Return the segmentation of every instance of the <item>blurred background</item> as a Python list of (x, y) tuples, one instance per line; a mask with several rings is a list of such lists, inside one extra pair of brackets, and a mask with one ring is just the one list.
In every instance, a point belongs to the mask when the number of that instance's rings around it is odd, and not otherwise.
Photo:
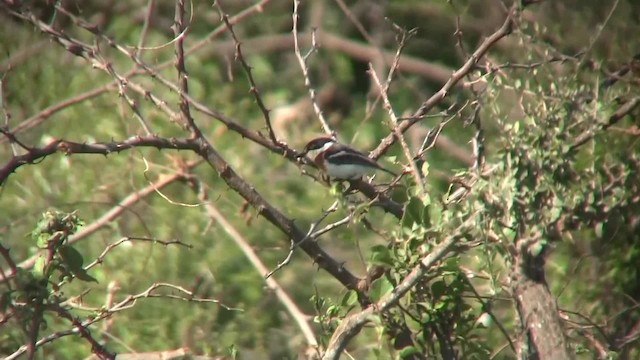
[[(158, 298), (140, 299), (136, 306), (114, 315), (108, 325), (96, 324), (94, 334), (116, 352), (145, 352), (188, 347), (193, 353), (230, 358), (237, 349), (243, 359), (293, 359), (305, 351), (305, 339), (277, 297), (222, 226), (203, 211), (202, 199), (179, 179), (157, 184), (199, 157), (190, 152), (137, 148), (106, 156), (53, 154), (35, 164), (20, 167), (0, 187), (0, 238), (18, 263), (37, 251), (29, 236), (43, 212), (50, 208), (73, 212), (89, 225), (113, 211), (120, 212), (76, 244), (87, 263), (124, 236), (169, 240), (178, 239), (192, 248), (131, 241), (114, 248), (90, 273), (99, 283), (74, 282), (65, 287), (65, 296), (82, 296), (77, 302), (94, 309), (104, 305), (110, 287), (117, 298), (142, 292), (154, 283), (173, 283), (191, 291), (198, 297), (217, 299), (234, 310), (213, 304)], [(403, 59), (389, 88), (389, 98), (398, 117), (407, 118), (441, 87), (485, 38), (501, 27), (510, 4), (499, 1), (432, 1), (314, 0), (301, 3), (297, 30), (303, 56), (312, 48), (312, 33), (318, 45), (307, 59), (310, 84), (317, 92), (317, 103), (340, 140), (366, 152), (374, 149), (393, 127), (369, 72), (370, 66), (383, 80), (392, 66), (402, 30), (416, 29), (402, 51)], [(524, 116), (523, 96), (554, 97), (547, 89), (568, 84), (595, 87), (629, 65), (640, 48), (640, 2), (567, 0), (534, 4), (521, 12), (515, 33), (497, 42), (470, 75), (457, 84), (443, 101), (405, 135), (414, 155), (431, 129), (448, 119), (435, 147), (424, 155), (429, 166), (425, 185), (433, 200), (444, 197), (455, 174), (473, 165), (474, 105), (480, 100), (488, 162), (501, 150), (505, 125)], [(32, 24), (10, 14), (11, 0), (0, 11), (0, 70), (2, 74), (3, 126), (25, 144), (38, 148), (58, 138), (78, 142), (108, 142), (146, 134), (142, 122), (159, 137), (187, 137), (187, 133), (144, 93), (132, 90), (90, 59), (75, 55)], [(177, 111), (178, 97), (105, 39), (79, 26), (83, 20), (120, 46), (131, 51), (159, 75), (176, 83), (174, 32), (175, 2), (162, 0), (100, 1), (64, 1), (55, 2), (81, 21), (58, 11), (51, 2), (24, 2), (34, 18), (65, 35), (99, 48), (101, 57), (115, 73), (142, 87)], [(294, 49), (292, 0), (236, 1), (219, 1), (220, 6), (234, 21), (233, 27), (279, 139), (298, 151), (313, 137), (323, 133)], [(236, 46), (212, 1), (186, 2), (185, 58), (191, 98), (233, 119), (241, 126), (268, 136), (263, 115), (251, 93), (246, 73), (236, 58)], [(547, 268), (560, 305), (574, 306), (600, 322), (611, 318), (640, 295), (637, 280), (638, 245), (625, 242), (602, 248), (586, 233), (558, 246)], [(239, 135), (214, 118), (192, 110), (195, 121), (229, 164), (267, 200), (305, 230), (337, 199), (332, 190), (302, 173), (318, 171), (296, 164)], [(193, 172), (208, 185), (209, 200), (271, 270), (287, 256), (289, 240), (242, 199), (208, 166), (194, 165)], [(318, 239), (320, 245), (356, 275), (363, 276), (370, 265), (372, 247), (387, 244), (395, 233), (398, 220), (373, 206), (364, 216)], [(325, 313), (330, 304), (340, 304), (347, 291), (299, 250), (290, 263), (274, 275), (321, 338), (331, 333), (312, 318)], [(42, 348), (37, 356), (48, 359), (81, 359), (91, 354), (85, 341), (72, 335)], [(388, 358), (380, 335), (370, 331), (353, 343), (353, 358)], [(26, 340), (17, 324), (0, 324), (0, 354), (9, 355)], [(613, 83), (607, 99), (628, 97), (639, 78), (632, 71)], [(378, 161), (399, 173), (408, 163), (396, 144)], [(6, 137), (0, 138), (0, 160), (4, 163), (23, 150)], [(412, 179), (407, 175), (392, 193), (394, 200), (404, 203), (412, 190)], [(68, 328), (68, 323), (51, 316), (43, 333)], [(326, 222), (342, 219), (350, 208), (341, 206)], [(635, 153), (637, 142), (620, 140), (619, 146)], [(496, 334), (485, 337), (492, 348), (503, 340)], [(636, 322), (629, 318), (617, 331), (624, 333)], [(482, 261), (470, 256), (465, 266), (472, 268)], [(507, 64), (540, 64), (535, 66), (498, 67)]]

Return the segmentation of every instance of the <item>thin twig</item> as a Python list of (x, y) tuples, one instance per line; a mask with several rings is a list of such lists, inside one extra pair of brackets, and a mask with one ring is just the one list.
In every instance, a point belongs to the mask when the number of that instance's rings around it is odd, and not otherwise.
[(177, 0), (175, 7), (175, 17), (173, 26), (174, 34), (176, 38), (175, 46), (176, 56), (176, 61), (175, 66), (178, 73), (178, 81), (180, 101), (179, 106), (183, 120), (188, 126), (191, 133), (191, 138), (195, 139), (202, 137), (202, 134), (196, 125), (190, 111), (189, 103), (185, 97), (189, 93), (188, 82), (188, 76), (185, 63), (185, 59), (183, 45), (187, 29), (184, 23), (184, 0)]
[[(205, 209), (209, 217), (222, 227), (222, 228), (232, 239), (249, 260), (255, 269), (262, 275), (269, 271), (257, 254), (254, 249), (240, 233), (212, 203), (208, 199), (207, 193), (208, 189), (204, 183), (194, 178), (191, 186), (198, 194), (199, 198), (204, 204)], [(315, 335), (308, 322), (308, 316), (304, 314), (291, 298), (282, 286), (273, 278), (265, 278), (265, 282), (269, 289), (274, 292), (277, 297), (292, 317), (304, 335), (308, 345), (316, 349), (318, 345)]]
[[(161, 176), (158, 180), (152, 184), (132, 193), (125, 197), (116, 205), (94, 221), (84, 226), (67, 240), (67, 244), (72, 244), (85, 238), (100, 229), (106, 226), (134, 205), (154, 193), (157, 189), (161, 189), (178, 180), (182, 179), (182, 174), (177, 173)], [(31, 268), (40, 254), (36, 254), (18, 264), (20, 268)], [(194, 161), (186, 164), (185, 166), (188, 170), (196, 166), (202, 161)], [(7, 276), (0, 279), (0, 283), (7, 281)], [(7, 269), (5, 272), (9, 272)]]
[(318, 104), (316, 96), (316, 91), (311, 83), (309, 74), (307, 61), (312, 54), (317, 49), (316, 34), (315, 29), (312, 33), (311, 38), (311, 47), (307, 54), (303, 56), (300, 49), (298, 34), (298, 17), (299, 19), (298, 11), (300, 3), (300, 0), (294, 0), (294, 5), (292, 19), (293, 17), (293, 26), (292, 30), (294, 41), (294, 51), (299, 64), (302, 71), (305, 82), (313, 108), (320, 122), (325, 133), (331, 136), (335, 137), (336, 133), (330, 126)]
[(92, 353), (102, 360), (108, 360), (115, 359), (116, 355), (110, 352), (97, 340), (92, 336), (88, 328), (84, 325), (66, 309), (58, 305), (50, 304), (46, 305), (45, 309), (55, 312), (58, 316), (67, 320), (72, 323), (80, 336), (82, 338), (90, 344)]
[(273, 129), (270, 116), (270, 112), (265, 105), (255, 80), (253, 76), (252, 69), (248, 64), (245, 59), (242, 52), (241, 44), (234, 31), (231, 23), (229, 19), (229, 15), (224, 12), (221, 7), (219, 1), (215, 1), (214, 4), (218, 10), (222, 20), (225, 24), (235, 44), (236, 50), (235, 54), (236, 60), (240, 61), (249, 81), (250, 87), (250, 92), (254, 97), (258, 106), (262, 113), (266, 124), (269, 136), (273, 144), (280, 146), (281, 142), (277, 138)]
[[(12, 134), (16, 135), (24, 131), (29, 130), (37, 126), (60, 111), (84, 101), (94, 98), (101, 95), (114, 88), (114, 82), (110, 82), (95, 88), (68, 98), (46, 108), (33, 115), (21, 122), (10, 130)], [(0, 138), (0, 144), (1, 144), (8, 140), (7, 138)]]
[[(424, 183), (415, 162), (410, 150), (403, 135), (399, 130), (398, 124), (398, 119), (387, 95), (388, 84), (384, 86), (381, 84), (374, 69), (370, 64), (369, 72), (380, 92), (384, 106), (387, 110), (391, 123), (392, 131), (399, 140), (405, 157), (409, 164), (415, 182), (419, 189), (421, 194), (425, 195), (425, 190)], [(397, 54), (399, 58), (400, 47)], [(397, 63), (393, 64), (397, 66)]]
[[(440, 90), (434, 94), (428, 99), (422, 103), (420, 107), (414, 112), (410, 120), (402, 122), (399, 127), (399, 131), (403, 133), (416, 123), (420, 121), (424, 115), (432, 109), (446, 97), (451, 89), (458, 84), (460, 80), (473, 70), (482, 57), (500, 40), (508, 35), (512, 32), (515, 25), (515, 19), (519, 10), (519, 3), (515, 3), (509, 11), (504, 22), (500, 28), (482, 42), (474, 52), (461, 67), (454, 72)], [(373, 159), (377, 159), (383, 155), (396, 140), (396, 136), (393, 131), (382, 140), (378, 146), (370, 155)]]
[(151, 21), (155, 8), (155, 0), (148, 0), (146, 9), (146, 13), (142, 29), (139, 37), (138, 44), (134, 53), (137, 56), (141, 56), (142, 51), (145, 45), (150, 26)]
[(322, 215), (315, 221), (311, 223), (310, 227), (305, 236), (301, 239), (297, 241), (291, 238), (291, 241), (288, 254), (283, 261), (279, 262), (275, 268), (269, 272), (264, 275), (266, 279), (270, 278), (271, 276), (290, 263), (292, 257), (295, 250), (306, 241), (313, 239), (312, 234), (320, 223), (331, 213), (336, 211), (339, 204), (339, 201), (336, 200), (327, 210), (324, 210)]
[(162, 240), (154, 238), (146, 237), (142, 237), (126, 236), (113, 243), (109, 244), (95, 260), (84, 267), (85, 270), (88, 270), (97, 265), (103, 263), (105, 258), (113, 249), (126, 242), (140, 241), (141, 242), (149, 242), (166, 246), (173, 245), (177, 245), (185, 247), (189, 249), (193, 249), (193, 246), (176, 239), (177, 240)]
[[(154, 283), (143, 292), (133, 295), (129, 295), (124, 299), (117, 303), (112, 307), (107, 309), (103, 308), (97, 309), (98, 313), (74, 325), (71, 329), (60, 331), (44, 336), (34, 343), (36, 349), (48, 343), (63, 337), (78, 334), (82, 328), (87, 329), (94, 324), (112, 316), (113, 314), (133, 308), (136, 304), (138, 300), (149, 298), (165, 298), (198, 303), (214, 303), (230, 311), (242, 311), (242, 309), (227, 306), (215, 299), (195, 297), (193, 293), (180, 286), (168, 283)], [(27, 345), (23, 345), (4, 359), (7, 360), (14, 360), (24, 354), (28, 349)], [(171, 294), (156, 294), (155, 291), (162, 288), (167, 288), (181, 293), (185, 296), (179, 296)]]

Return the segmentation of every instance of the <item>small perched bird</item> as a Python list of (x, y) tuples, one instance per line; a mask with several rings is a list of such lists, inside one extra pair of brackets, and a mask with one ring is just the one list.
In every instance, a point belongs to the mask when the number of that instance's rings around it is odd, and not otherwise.
[(327, 175), (331, 178), (339, 180), (354, 180), (378, 170), (384, 171), (394, 176), (398, 176), (395, 173), (380, 166), (372, 159), (360, 152), (346, 145), (338, 143), (334, 138), (327, 136), (322, 136), (311, 140), (304, 148), (302, 152), (298, 157), (302, 157), (312, 151), (319, 151), (314, 159), (314, 163)]

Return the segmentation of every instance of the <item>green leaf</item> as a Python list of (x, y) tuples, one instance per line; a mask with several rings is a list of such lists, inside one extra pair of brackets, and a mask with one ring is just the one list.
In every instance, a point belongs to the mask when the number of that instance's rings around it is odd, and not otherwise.
[(435, 310), (440, 310), (446, 307), (447, 303), (451, 303), (451, 299), (445, 297), (444, 300), (436, 302), (433, 308)]
[(349, 290), (343, 297), (341, 303), (344, 306), (351, 306), (356, 304), (358, 300), (358, 298), (357, 294), (355, 290)]
[(433, 295), (434, 298), (440, 298), (444, 293), (446, 289), (446, 285), (444, 281), (442, 280), (437, 280), (439, 281), (434, 281), (431, 285), (431, 291)]
[(237, 348), (234, 344), (232, 344), (228, 347), (228, 351), (232, 359), (236, 360), (239, 352)]
[(48, 243), (50, 236), (48, 233), (41, 233), (38, 235), (33, 237), (36, 241), (36, 246), (39, 248), (44, 249), (48, 247)]
[(326, 312), (326, 316), (331, 317), (333, 317), (339, 315), (340, 311), (341, 308), (339, 306), (335, 305), (331, 305), (327, 308)]
[(542, 252), (546, 246), (547, 244), (545, 240), (540, 240), (529, 246), (528, 251), (533, 257), (539, 257)]
[(421, 353), (421, 351), (417, 348), (413, 346), (408, 346), (399, 351), (399, 357), (402, 359), (406, 358), (412, 355)]
[(422, 324), (419, 322), (413, 319), (412, 317), (405, 313), (404, 316), (404, 320), (407, 326), (411, 332), (416, 333), (422, 331)]
[(79, 280), (90, 282), (98, 282), (96, 279), (89, 275), (83, 267), (84, 260), (80, 252), (70, 246), (66, 245), (60, 247), (58, 251), (62, 259), (64, 267)]
[(82, 269), (78, 269), (80, 270), (71, 270), (71, 273), (78, 279), (82, 281), (89, 282), (94, 282), (98, 283), (98, 280), (89, 275), (86, 270)]
[(458, 257), (450, 257), (444, 261), (440, 267), (440, 270), (444, 273), (451, 273), (456, 274), (460, 273), (459, 262), (460, 262)]
[(371, 248), (371, 262), (374, 264), (388, 265), (393, 266), (394, 262), (393, 258), (389, 249), (386, 245), (376, 245)]
[(422, 175), (425, 177), (427, 177), (429, 173), (429, 167), (430, 167), (428, 162), (426, 161), (422, 164), (421, 169)]
[(393, 284), (388, 280), (386, 276), (383, 276), (372, 283), (370, 292), (369, 293), (373, 301), (377, 301), (389, 293), (393, 290)]
[(32, 269), (32, 274), (38, 279), (44, 278), (45, 276), (46, 259), (43, 255), (39, 255), (36, 259), (35, 263)]
[(62, 259), (65, 266), (71, 271), (82, 269), (83, 271), (83, 264), (84, 260), (80, 252), (74, 248), (67, 245), (59, 247), (58, 252)]
[(403, 227), (407, 228), (411, 228), (415, 224), (422, 225), (422, 215), (424, 206), (422, 201), (416, 197), (411, 197), (405, 208), (404, 214), (401, 222)]

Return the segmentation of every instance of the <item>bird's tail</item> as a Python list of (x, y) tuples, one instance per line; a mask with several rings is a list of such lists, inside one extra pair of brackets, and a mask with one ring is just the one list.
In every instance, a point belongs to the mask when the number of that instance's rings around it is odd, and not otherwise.
[(380, 166), (378, 166), (378, 170), (379, 169), (385, 172), (386, 172), (395, 177), (396, 177), (399, 175), (394, 172), (390, 170)]

